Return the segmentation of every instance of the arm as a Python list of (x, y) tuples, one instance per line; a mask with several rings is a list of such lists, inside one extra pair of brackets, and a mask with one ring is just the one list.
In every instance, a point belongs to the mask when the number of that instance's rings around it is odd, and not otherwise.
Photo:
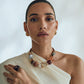
[(78, 57), (76, 57), (73, 62), (74, 68), (73, 67), (72, 77), (70, 83), (71, 84), (84, 84), (84, 64), (83, 60), (82, 60)]

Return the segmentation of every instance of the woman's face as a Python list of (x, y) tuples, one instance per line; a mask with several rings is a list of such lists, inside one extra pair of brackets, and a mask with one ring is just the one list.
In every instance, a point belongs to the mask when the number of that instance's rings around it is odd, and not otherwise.
[[(46, 3), (40, 2), (41, 3), (37, 3), (31, 6), (28, 12), (27, 19), (27, 24), (25, 21), (24, 25), (24, 29), (28, 34), (29, 32), (30, 37), (31, 37), (33, 42), (39, 43), (43, 43), (47, 42), (45, 43), (51, 42), (51, 40), (55, 34), (56, 30), (57, 32), (58, 23), (55, 19), (54, 13), (53, 10), (50, 5)], [(48, 33), (47, 34), (46, 36), (44, 32)]]

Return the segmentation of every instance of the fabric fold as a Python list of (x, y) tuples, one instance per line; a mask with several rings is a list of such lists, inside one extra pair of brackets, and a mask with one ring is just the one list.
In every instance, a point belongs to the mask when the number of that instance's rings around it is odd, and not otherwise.
[[(18, 65), (25, 70), (31, 80), (33, 84), (70, 84), (71, 76), (66, 72), (59, 68), (53, 64), (47, 66), (43, 68), (36, 67), (32, 66), (32, 65), (29, 60), (29, 52), (28, 52), (26, 53), (25, 53), (16, 57), (9, 59), (1, 64), (0, 65), (0, 84), (8, 84), (6, 79), (3, 74), (3, 72), (6, 72), (5, 68), (4, 70), (4, 65), (10, 64), (17, 65)], [(31, 53), (34, 55), (34, 59), (40, 62), (45, 62), (46, 60), (33, 52)]]

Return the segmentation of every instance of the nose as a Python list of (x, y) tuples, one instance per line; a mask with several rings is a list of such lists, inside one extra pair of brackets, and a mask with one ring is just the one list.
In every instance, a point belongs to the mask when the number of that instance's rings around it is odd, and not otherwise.
[(39, 26), (40, 30), (47, 29), (47, 23), (43, 20), (41, 20), (40, 23), (40, 28)]
[(44, 29), (48, 29), (47, 28), (46, 26), (40, 26), (40, 30)]

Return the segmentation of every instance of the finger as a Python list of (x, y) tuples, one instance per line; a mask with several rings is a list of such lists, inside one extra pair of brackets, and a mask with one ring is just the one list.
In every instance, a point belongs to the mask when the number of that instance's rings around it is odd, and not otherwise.
[[(4, 66), (7, 71), (8, 71), (14, 76), (18, 78), (22, 76), (21, 75), (23, 69), (19, 69), (19, 71), (14, 70), (14, 68), (10, 66), (6, 65)], [(21, 70), (21, 71), (20, 72), (20, 70)]]
[(12, 84), (18, 84), (18, 81), (19, 79), (6, 72), (3, 73), (6, 78), (7, 76), (7, 81), (11, 83)]
[(8, 64), (8, 66), (10, 66), (14, 68), (15, 66), (11, 64)]
[[(14, 68), (14, 65), (10, 64), (7, 65), (10, 66), (13, 68)], [(13, 76), (14, 74), (10, 72)]]
[(17, 71), (14, 70), (13, 67), (6, 65), (4, 65), (5, 69), (11, 73), (15, 75), (17, 74)]
[(10, 74), (6, 72), (4, 72), (3, 75), (8, 78), (12, 80), (14, 80), (15, 77), (14, 77)]
[[(13, 69), (15, 69), (15, 70), (20, 72), (21, 71), (21, 67), (19, 65), (16, 65), (16, 66), (10, 64), (7, 65), (13, 67)], [(16, 68), (18, 68), (17, 70)], [(18, 67), (17, 67), (18, 66)], [(16, 68), (15, 67), (16, 67)]]
[(7, 82), (11, 84), (13, 84), (13, 80), (12, 80), (8, 78), (7, 77)]
[(7, 78), (7, 82), (11, 84), (20, 84), (18, 80), (18, 79), (11, 80), (10, 78)]

